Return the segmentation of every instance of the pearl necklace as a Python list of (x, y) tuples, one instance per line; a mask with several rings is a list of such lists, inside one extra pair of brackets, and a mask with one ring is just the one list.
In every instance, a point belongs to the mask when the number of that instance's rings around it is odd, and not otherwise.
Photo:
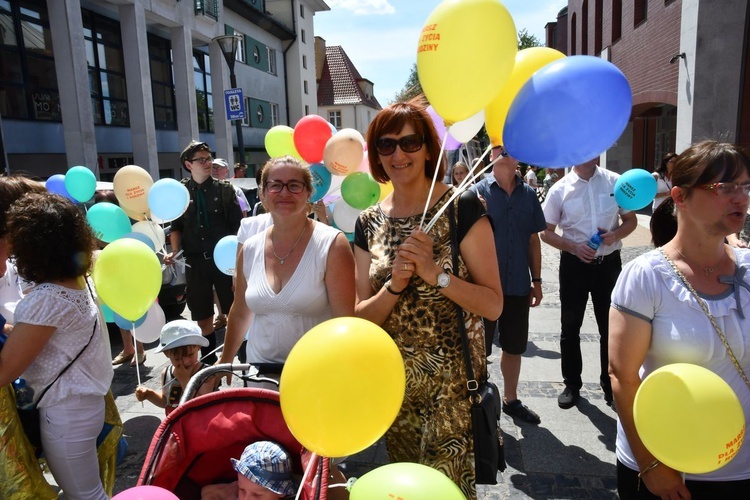
[[(705, 276), (708, 276), (716, 270), (722, 263), (726, 256), (726, 251), (723, 251), (722, 257), (714, 266), (706, 267), (702, 267)], [(674, 244), (671, 244), (672, 248), (681, 256), (683, 261), (687, 264), (687, 260), (683, 253), (678, 250)]]
[(306, 220), (300, 233), (297, 239), (294, 244), (290, 250), (285, 256), (281, 257), (276, 253), (273, 240), (273, 233), (271, 238), (272, 252), (274, 256), (278, 261), (282, 265), (284, 265), (286, 261), (291, 254), (295, 249), (301, 240), (302, 237), (305, 232), (308, 225), (307, 220)]

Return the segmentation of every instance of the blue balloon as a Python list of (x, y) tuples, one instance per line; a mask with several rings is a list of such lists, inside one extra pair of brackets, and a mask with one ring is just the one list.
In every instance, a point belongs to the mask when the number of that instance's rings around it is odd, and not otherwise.
[(171, 221), (181, 216), (187, 208), (190, 200), (190, 196), (186, 187), (177, 180), (169, 178), (157, 180), (151, 187), (148, 194), (148, 205), (151, 213), (162, 221), (167, 222)]
[(314, 203), (322, 199), (326, 194), (330, 188), (332, 177), (332, 175), (323, 163), (313, 163), (308, 167), (312, 176), (313, 191), (309, 201)]
[(637, 168), (633, 168), (620, 176), (616, 182), (614, 195), (616, 203), (622, 208), (628, 210), (638, 210), (650, 204), (654, 199), (657, 192), (657, 182), (651, 173), (643, 169)]
[(511, 156), (522, 162), (545, 167), (560, 167), (577, 165), (596, 158), (614, 144), (625, 129), (629, 121), (632, 105), (632, 93), (626, 78), (616, 66), (600, 58), (592, 56), (569, 56), (551, 63), (538, 70), (524, 85), (515, 98), (509, 110), (504, 127), (503, 139), (505, 148)]
[(65, 186), (65, 175), (61, 174), (55, 174), (47, 179), (45, 186), (47, 190), (51, 193), (59, 195), (64, 197), (74, 202), (77, 202), (70, 194), (67, 190)]
[(136, 232), (131, 232), (124, 235), (123, 238), (130, 238), (138, 240), (148, 245), (151, 250), (155, 252), (156, 250), (155, 245), (152, 239), (148, 236), (142, 233)]
[(105, 304), (102, 303), (101, 306), (102, 313), (104, 318), (107, 323), (111, 323), (114, 322), (114, 313), (110, 307)]
[(96, 178), (93, 172), (85, 166), (74, 166), (64, 175), (64, 184), (67, 191), (76, 201), (83, 203), (89, 201), (94, 195), (96, 188)]
[(233, 276), (234, 274), (237, 256), (238, 240), (236, 235), (229, 235), (220, 239), (215, 246), (213, 255), (214, 257), (214, 261), (219, 270), (225, 274)]
[[(114, 321), (117, 325), (119, 327), (126, 330), (133, 330), (133, 322), (122, 317), (117, 314), (118, 313), (113, 312)], [(136, 328), (140, 326), (144, 323), (146, 319), (147, 313), (140, 318), (134, 322)]]

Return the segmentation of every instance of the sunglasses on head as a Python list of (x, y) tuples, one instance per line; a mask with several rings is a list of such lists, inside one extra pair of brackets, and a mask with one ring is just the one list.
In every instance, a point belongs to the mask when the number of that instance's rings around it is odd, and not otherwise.
[(502, 146), (497, 146), (493, 148), (493, 152), (497, 152), (497, 154), (501, 157), (508, 157), (509, 155), (504, 149)]
[(425, 142), (422, 136), (418, 134), (409, 134), (398, 139), (386, 138), (381, 138), (376, 141), (375, 145), (378, 153), (383, 156), (391, 156), (395, 151), (398, 145), (404, 153), (413, 153), (419, 151)]

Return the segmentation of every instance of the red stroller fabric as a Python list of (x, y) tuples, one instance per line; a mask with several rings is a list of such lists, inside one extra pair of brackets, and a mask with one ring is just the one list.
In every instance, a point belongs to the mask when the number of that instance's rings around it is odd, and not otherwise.
[(246, 446), (254, 441), (267, 440), (276, 442), (288, 451), (293, 461), (293, 473), (301, 478), (310, 460), (314, 457), (311, 473), (303, 486), (301, 498), (307, 500), (326, 500), (330, 462), (305, 450), (290, 432), (283, 418), (277, 392), (265, 389), (249, 388), (235, 388), (211, 393), (194, 399), (182, 404), (163, 420), (152, 440), (137, 485), (155, 485), (171, 491), (183, 500), (200, 499), (200, 490), (204, 485), (235, 481), (237, 477), (229, 458), (239, 458)]

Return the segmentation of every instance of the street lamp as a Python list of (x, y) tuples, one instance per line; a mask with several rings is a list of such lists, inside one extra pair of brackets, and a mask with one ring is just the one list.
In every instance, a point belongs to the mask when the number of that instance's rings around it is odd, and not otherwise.
[[(242, 39), (242, 35), (224, 35), (213, 38), (213, 41), (217, 42), (227, 63), (230, 75), (230, 84), (232, 88), (237, 88), (236, 78), (234, 70), (237, 49)], [(245, 156), (243, 134), (242, 136), (241, 120), (235, 120), (239, 157), (239, 162), (243, 167), (245, 164)]]

